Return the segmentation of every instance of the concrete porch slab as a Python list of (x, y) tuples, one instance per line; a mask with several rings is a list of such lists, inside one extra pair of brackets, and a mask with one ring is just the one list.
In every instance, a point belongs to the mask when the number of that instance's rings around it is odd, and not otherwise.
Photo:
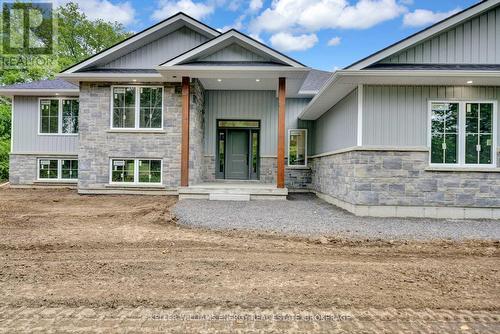
[(208, 182), (179, 188), (179, 200), (196, 198), (199, 199), (239, 201), (260, 200), (286, 200), (288, 193), (288, 188), (278, 188), (273, 184), (267, 184), (252, 182), (239, 181), (229, 182), (225, 181), (223, 182)]

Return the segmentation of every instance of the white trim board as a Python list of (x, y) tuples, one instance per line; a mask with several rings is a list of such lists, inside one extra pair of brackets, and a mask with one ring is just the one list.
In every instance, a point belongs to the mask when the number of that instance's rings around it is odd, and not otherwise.
[(480, 14), (496, 6), (500, 3), (500, 0), (490, 0), (486, 1), (483, 1), (448, 18), (405, 39), (375, 53), (357, 62), (346, 67), (345, 69), (359, 70), (378, 62), (388, 57), (414, 45), (430, 38), (446, 30), (451, 28), (472, 17)]
[(357, 88), (357, 95), (358, 99), (357, 101), (358, 105), (357, 124), (357, 146), (362, 146), (363, 130), (363, 111), (364, 91), (363, 87), (364, 88), (362, 84), (359, 84)]

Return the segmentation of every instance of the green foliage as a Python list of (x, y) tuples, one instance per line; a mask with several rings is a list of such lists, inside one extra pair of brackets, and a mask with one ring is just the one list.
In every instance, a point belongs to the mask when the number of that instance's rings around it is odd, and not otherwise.
[(8, 162), (10, 147), (10, 136), (11, 124), (10, 109), (10, 105), (5, 103), (0, 105), (0, 180), (8, 179)]
[[(28, 60), (33, 57), (46, 59), (41, 66), (35, 62), (28, 62), (28, 66), (11, 69), (0, 69), (0, 85), (6, 85), (54, 78), (55, 74), (66, 68), (87, 58), (98, 52), (111, 46), (132, 35), (125, 30), (124, 26), (118, 23), (107, 22), (102, 20), (90, 20), (80, 10), (77, 3), (68, 3), (56, 9), (55, 15), (56, 25), (54, 40), (54, 54), (47, 56), (33, 56), (23, 55), (24, 60)], [(0, 180), (8, 178), (8, 156), (10, 149), (10, 100), (0, 98)], [(10, 38), (22, 38), (21, 35)]]

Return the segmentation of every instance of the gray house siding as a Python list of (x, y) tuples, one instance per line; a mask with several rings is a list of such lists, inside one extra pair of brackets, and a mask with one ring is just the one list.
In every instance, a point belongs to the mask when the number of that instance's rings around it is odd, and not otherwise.
[[(448, 99), (493, 100), (498, 101), (500, 97), (500, 87), (439, 86), (364, 86), (363, 116), (363, 145), (394, 146), (427, 146), (428, 101), (434, 99)], [(500, 116), (497, 120), (500, 130)], [(498, 134), (498, 142), (500, 142), (500, 134)]]
[(12, 153), (18, 154), (26, 153), (69, 154), (67, 155), (78, 154), (78, 149), (79, 135), (38, 135), (39, 113), (39, 98), (30, 96), (16, 96), (14, 100), (13, 123), (12, 127), (13, 133), (12, 135), (13, 141)]
[(497, 7), (479, 16), (473, 18), (453, 28), (443, 32), (432, 38), (409, 48), (387, 58), (381, 61), (381, 63), (431, 64), (500, 64), (500, 6)]
[[(275, 182), (276, 172), (278, 103), (275, 91), (219, 91), (207, 90), (205, 94), (205, 135), (204, 150), (205, 156), (204, 179), (208, 181), (214, 180), (215, 162), (216, 135), (217, 119), (234, 119), (261, 120), (260, 143), (260, 181), (270, 183)], [(312, 150), (312, 122), (299, 121), (297, 117), (311, 99), (288, 98), (286, 102), (286, 131), (295, 128), (301, 128), (308, 129), (308, 150)], [(310, 174), (308, 170), (297, 170), (287, 169), (286, 176), (287, 186), (294, 188), (304, 188), (310, 181)]]
[(207, 40), (208, 38), (186, 27), (183, 27), (163, 37), (141, 47), (133, 51), (114, 60), (103, 66), (105, 68), (122, 68), (143, 69), (152, 68), (176, 56), (201, 44)]
[[(230, 119), (261, 120), (261, 141), (260, 154), (263, 156), (269, 156), (276, 157), (277, 153), (277, 133), (278, 103), (275, 91), (223, 91), (207, 90), (205, 100), (205, 155), (215, 155), (217, 119)], [(293, 99), (286, 99), (286, 120), (287, 130), (291, 128), (296, 128), (300, 125), (297, 117), (310, 100), (308, 99)], [(306, 128), (311, 125), (307, 123), (301, 124), (301, 128)]]
[(356, 146), (357, 140), (358, 95), (356, 89), (348, 95), (319, 118), (315, 122), (313, 138), (314, 154), (320, 154), (350, 147)]
[(269, 61), (270, 59), (269, 57), (265, 58), (237, 44), (234, 43), (208, 56), (199, 59), (199, 61), (217, 62), (218, 61)]

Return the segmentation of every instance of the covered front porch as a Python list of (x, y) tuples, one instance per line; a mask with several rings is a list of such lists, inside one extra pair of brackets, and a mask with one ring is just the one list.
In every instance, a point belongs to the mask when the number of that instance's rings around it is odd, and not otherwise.
[(300, 96), (300, 89), (310, 69), (290, 58), (236, 31), (230, 31), (216, 38), (158, 66), (157, 70), (167, 82), (182, 81), (182, 121), (180, 198), (238, 199), (243, 200), (266, 198), (286, 198), (287, 192), (285, 185), (286, 108), (287, 98)]

